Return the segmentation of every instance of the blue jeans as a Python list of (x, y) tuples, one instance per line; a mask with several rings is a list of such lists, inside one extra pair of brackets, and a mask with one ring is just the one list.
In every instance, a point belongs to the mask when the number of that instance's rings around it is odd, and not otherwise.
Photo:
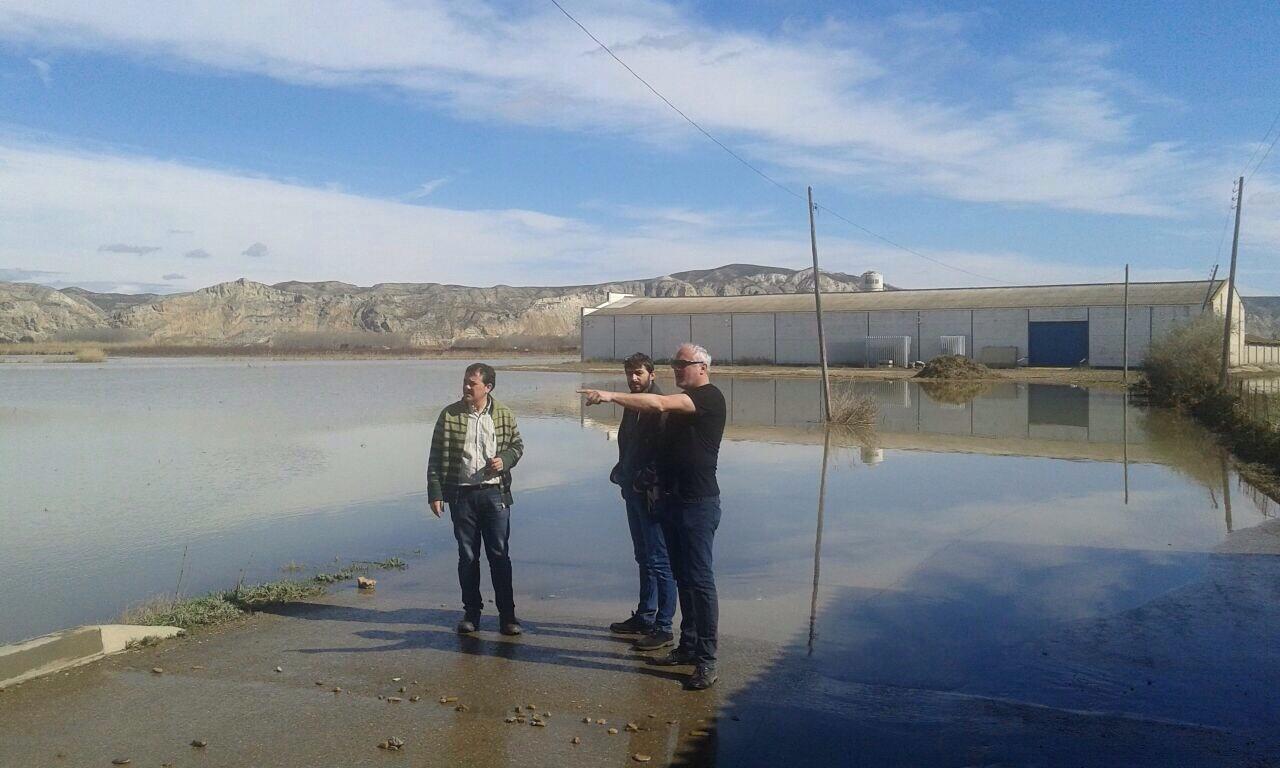
[(625, 502), (629, 527), (632, 540), (635, 560), (639, 569), (639, 599), (636, 616), (660, 631), (671, 632), (677, 600), (677, 590), (671, 567), (660, 517), (652, 510), (645, 494), (623, 488), (622, 495)]
[(718, 599), (713, 570), (713, 541), (721, 516), (720, 497), (707, 497), (691, 500), (666, 497), (660, 503), (660, 516), (677, 585), (681, 614), (679, 647), (690, 653), (695, 664), (714, 663), (716, 659), (718, 621)]
[(510, 510), (503, 502), (500, 488), (496, 486), (461, 487), (457, 501), (448, 505), (458, 546), (458, 574), (465, 612), (468, 617), (477, 617), (482, 613), (483, 601), (480, 589), (480, 548), (483, 543), (495, 594), (495, 602), (501, 619), (515, 619), (511, 563), (508, 549)]

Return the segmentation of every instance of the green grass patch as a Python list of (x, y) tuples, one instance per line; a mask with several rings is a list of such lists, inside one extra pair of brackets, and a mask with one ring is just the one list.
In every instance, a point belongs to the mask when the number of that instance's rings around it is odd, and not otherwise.
[(127, 610), (121, 617), (122, 623), (149, 626), (174, 626), (186, 629), (223, 624), (240, 618), (245, 612), (226, 598), (226, 593), (212, 593), (205, 596), (176, 601), (162, 598), (157, 598)]
[(304, 601), (325, 594), (329, 585), (351, 580), (373, 568), (387, 570), (407, 568), (407, 563), (397, 556), (380, 561), (353, 563), (336, 571), (318, 573), (309, 579), (281, 580), (258, 584), (241, 584), (230, 590), (214, 592), (198, 597), (176, 600), (165, 598), (155, 598), (126, 610), (120, 618), (122, 623), (146, 626), (172, 626), (186, 629), (220, 625), (236, 620), (254, 611)]

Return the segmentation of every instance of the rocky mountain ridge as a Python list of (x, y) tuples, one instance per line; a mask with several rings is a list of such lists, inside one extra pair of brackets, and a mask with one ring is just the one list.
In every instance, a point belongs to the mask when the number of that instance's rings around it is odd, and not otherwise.
[[(522, 287), (501, 285), (485, 288), (433, 283), (381, 283), (367, 288), (334, 281), (265, 284), (243, 279), (169, 296), (100, 294), (77, 288), (55, 289), (33, 284), (0, 282), (0, 342), (41, 341), (65, 339), (122, 340), (142, 343), (223, 346), (295, 344), (329, 346), (380, 341), (386, 346), (442, 347), (502, 340), (549, 340), (575, 344), (581, 308), (602, 304), (611, 292), (658, 297), (778, 294), (813, 290), (813, 271), (731, 263), (714, 269), (687, 271), (650, 279), (575, 286)], [(820, 285), (826, 293), (861, 290), (861, 277), (823, 272)]]

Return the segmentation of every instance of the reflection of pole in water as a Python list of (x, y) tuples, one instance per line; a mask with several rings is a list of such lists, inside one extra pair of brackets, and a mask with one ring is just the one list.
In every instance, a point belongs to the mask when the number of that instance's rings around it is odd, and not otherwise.
[(1222, 471), (1222, 481), (1223, 505), (1225, 512), (1225, 523), (1227, 532), (1231, 533), (1233, 529), (1229, 476), (1229, 469), (1225, 451), (1220, 451), (1220, 463)]
[(825, 494), (831, 434), (831, 430), (828, 426), (825, 430), (817, 509), (817, 518), (815, 544), (813, 582), (809, 628), (808, 653), (812, 656), (814, 645), (817, 603), (820, 568), (820, 556), (824, 516)]
[(1126, 385), (1123, 398), (1122, 424), (1123, 440), (1123, 464), (1124, 486), (1124, 504), (1129, 504), (1129, 484), (1128, 461), (1128, 413), (1129, 393)]

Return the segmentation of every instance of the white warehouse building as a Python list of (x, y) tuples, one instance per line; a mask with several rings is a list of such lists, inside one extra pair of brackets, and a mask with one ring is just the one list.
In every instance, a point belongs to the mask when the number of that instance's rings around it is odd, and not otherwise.
[[(1124, 283), (877, 291), (822, 294), (828, 360), (834, 365), (903, 365), (945, 354), (961, 354), (992, 365), (1121, 367), (1123, 363), (1125, 287)], [(638, 351), (657, 359), (670, 358), (679, 344), (690, 341), (705, 347), (715, 360), (745, 364), (817, 364), (819, 360), (814, 298), (811, 294), (654, 298), (612, 294), (604, 305), (584, 309), (581, 320), (581, 356), (584, 361), (621, 360)], [(1128, 289), (1128, 363), (1141, 367), (1151, 341), (1207, 311), (1223, 317), (1227, 304), (1226, 281), (1129, 283)], [(1230, 298), (1234, 305), (1230, 360), (1235, 366), (1245, 355), (1243, 308), (1237, 293)]]

